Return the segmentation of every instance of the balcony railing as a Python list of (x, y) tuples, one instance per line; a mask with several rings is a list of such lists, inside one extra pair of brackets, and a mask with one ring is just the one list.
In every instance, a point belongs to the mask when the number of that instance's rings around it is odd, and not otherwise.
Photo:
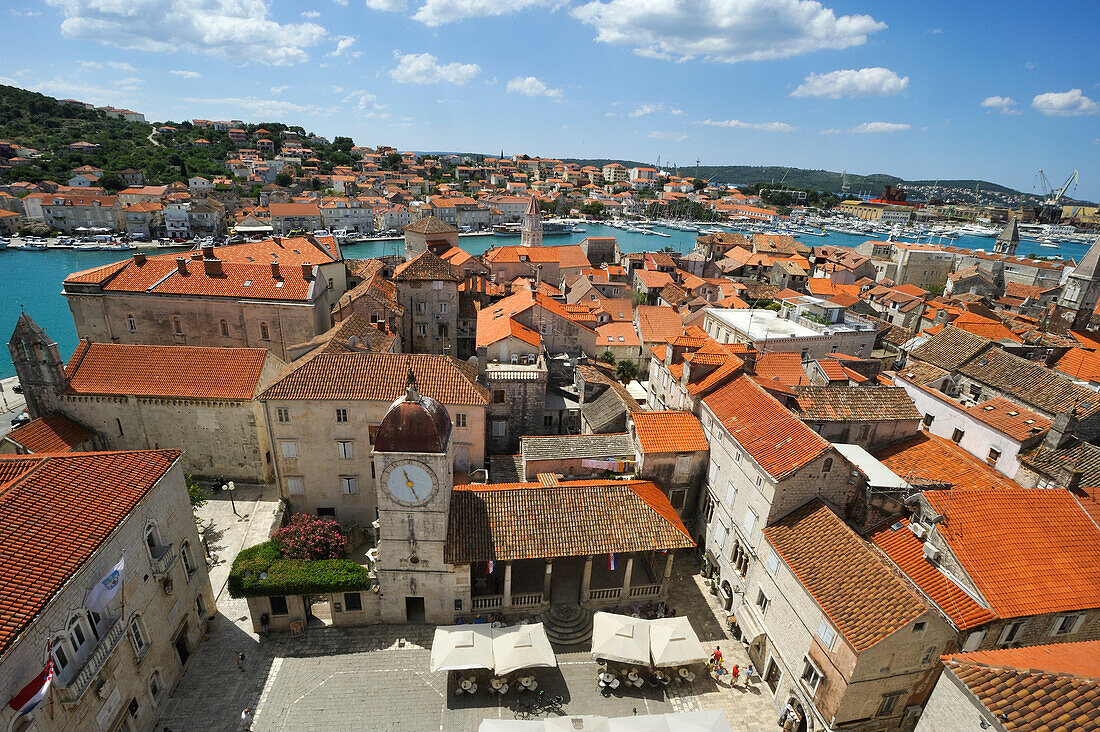
[(54, 685), (61, 703), (74, 703), (78, 701), (104, 666), (124, 635), (125, 625), (118, 616), (106, 617), (106, 622), (110, 623), (99, 642), (89, 655), (78, 668), (74, 669), (74, 673), (69, 681), (63, 681), (59, 678), (55, 678)]
[(151, 562), (152, 571), (155, 576), (163, 576), (167, 574), (178, 557), (178, 553), (174, 551), (173, 543), (162, 546), (155, 546), (150, 548)]
[(598, 589), (594, 589), (590, 590), (589, 597), (590, 600), (596, 600), (615, 599), (620, 598), (622, 589), (621, 587), (614, 587), (616, 588)]
[(490, 596), (474, 597), (472, 600), (473, 609), (476, 610), (498, 608), (503, 606), (503, 595), (494, 595)]
[(543, 594), (539, 592), (535, 593), (513, 594), (511, 598), (511, 606), (527, 606), (538, 605), (543, 602)]
[(630, 589), (630, 597), (645, 597), (660, 595), (662, 584), (649, 584), (647, 585), (632, 586)]

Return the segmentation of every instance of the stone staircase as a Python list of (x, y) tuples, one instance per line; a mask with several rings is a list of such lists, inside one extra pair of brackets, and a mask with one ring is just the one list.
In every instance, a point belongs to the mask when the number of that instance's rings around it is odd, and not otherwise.
[(588, 643), (592, 637), (593, 613), (576, 605), (551, 605), (550, 609), (540, 617), (549, 640), (554, 646), (570, 646)]

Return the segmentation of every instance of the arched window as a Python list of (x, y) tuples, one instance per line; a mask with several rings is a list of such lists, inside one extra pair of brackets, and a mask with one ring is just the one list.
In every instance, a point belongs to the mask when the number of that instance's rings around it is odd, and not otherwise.
[(129, 332), (137, 332), (137, 325), (136, 320), (133, 314), (129, 314), (127, 317), (127, 323)]
[(69, 623), (67, 631), (67, 636), (76, 654), (79, 655), (88, 641), (88, 636), (81, 618), (78, 616), (74, 616)]
[(128, 632), (135, 651), (139, 658), (143, 657), (149, 647), (149, 638), (140, 615), (136, 614), (130, 620), (128, 628)]
[(195, 566), (192, 560), (191, 555), (190, 546), (188, 542), (184, 542), (181, 546), (180, 551), (180, 556), (186, 572), (189, 579), (194, 574), (195, 570)]
[(229, 326), (227, 320), (223, 319), (220, 321), (220, 325), (221, 335), (224, 337), (230, 337)]
[(51, 653), (53, 657), (54, 663), (58, 671), (63, 673), (70, 663), (70, 657), (68, 653), (68, 646), (64, 636), (56, 636), (51, 643)]
[(831, 457), (825, 459), (823, 463), (823, 467), (822, 469), (823, 473), (827, 473), (831, 471), (833, 464), (833, 460)]
[(158, 558), (160, 554), (158, 549), (163, 546), (159, 530), (155, 524), (150, 523), (146, 526), (145, 533), (145, 539), (151, 558)]
[(180, 317), (175, 316), (172, 318), (173, 330), (174, 334), (179, 335), (183, 334), (182, 322)]
[(261, 340), (265, 341), (270, 340), (269, 328), (267, 323), (261, 321), (260, 326), (260, 332)]

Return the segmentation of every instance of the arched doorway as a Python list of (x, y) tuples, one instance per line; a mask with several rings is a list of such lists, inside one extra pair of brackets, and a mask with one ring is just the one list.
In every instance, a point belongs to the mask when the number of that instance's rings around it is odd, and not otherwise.
[(798, 698), (794, 696), (790, 696), (787, 701), (787, 704), (792, 707), (797, 715), (797, 723), (789, 726), (785, 724), (783, 728), (784, 732), (806, 732), (809, 728), (808, 716), (803, 705)]

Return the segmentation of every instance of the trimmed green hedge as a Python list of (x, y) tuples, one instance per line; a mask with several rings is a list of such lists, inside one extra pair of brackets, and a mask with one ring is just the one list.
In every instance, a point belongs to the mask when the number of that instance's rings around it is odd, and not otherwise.
[[(371, 583), (368, 569), (348, 559), (330, 559), (314, 561), (282, 558), (273, 542), (269, 541), (243, 550), (236, 558), (230, 572), (228, 587), (233, 598), (284, 595), (325, 594), (349, 591), (369, 590)], [(266, 577), (261, 580), (260, 573), (266, 573)]]

